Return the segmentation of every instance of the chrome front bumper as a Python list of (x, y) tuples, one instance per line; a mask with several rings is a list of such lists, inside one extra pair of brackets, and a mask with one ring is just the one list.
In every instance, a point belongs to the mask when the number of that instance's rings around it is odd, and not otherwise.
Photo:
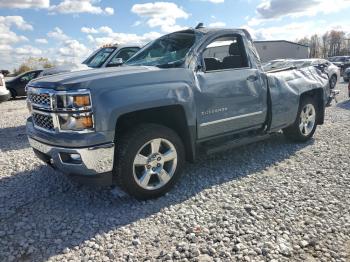
[[(113, 170), (114, 154), (114, 143), (110, 143), (92, 147), (84, 148), (69, 148), (57, 147), (43, 143), (29, 137), (28, 137), (30, 145), (37, 151), (37, 153), (43, 161), (48, 162), (53, 166), (64, 173), (73, 175), (92, 176), (105, 173), (109, 173)], [(74, 158), (70, 158), (70, 156), (74, 156)]]

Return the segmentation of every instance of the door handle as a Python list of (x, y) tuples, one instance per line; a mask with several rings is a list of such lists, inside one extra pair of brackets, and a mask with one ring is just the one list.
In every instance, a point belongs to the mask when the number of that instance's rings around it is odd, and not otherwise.
[(254, 82), (258, 80), (258, 77), (256, 75), (252, 75), (248, 77), (247, 80), (247, 81)]

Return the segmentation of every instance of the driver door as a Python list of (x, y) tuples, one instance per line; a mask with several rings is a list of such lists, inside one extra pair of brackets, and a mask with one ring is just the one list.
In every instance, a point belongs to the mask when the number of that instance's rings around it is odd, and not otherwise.
[(227, 133), (237, 132), (238, 133), (248, 130), (261, 128), (265, 121), (267, 113), (267, 89), (259, 70), (251, 67), (245, 49), (242, 37), (239, 35), (229, 35), (214, 39), (205, 46), (201, 53), (201, 59), (203, 66), (203, 70), (196, 73), (197, 82), (199, 86), (200, 90), (197, 97), (197, 134), (199, 139), (203, 139)]

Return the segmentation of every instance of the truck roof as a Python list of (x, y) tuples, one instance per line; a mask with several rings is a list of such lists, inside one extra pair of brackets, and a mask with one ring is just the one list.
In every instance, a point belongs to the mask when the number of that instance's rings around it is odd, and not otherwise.
[(227, 34), (231, 33), (242, 34), (246, 36), (251, 42), (252, 40), (250, 33), (245, 29), (233, 28), (215, 28), (201, 27), (195, 29), (191, 28), (186, 30), (181, 31), (183, 32), (190, 31), (200, 32), (198, 33), (207, 34), (214, 34), (218, 33)]

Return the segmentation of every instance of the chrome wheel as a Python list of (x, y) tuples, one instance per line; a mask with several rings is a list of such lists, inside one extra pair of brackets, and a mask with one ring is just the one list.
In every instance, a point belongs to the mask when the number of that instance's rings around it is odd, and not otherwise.
[(312, 104), (308, 104), (304, 106), (305, 107), (301, 110), (300, 119), (299, 128), (302, 135), (307, 136), (311, 134), (315, 126), (316, 118), (316, 112), (315, 108)]
[(167, 184), (170, 181), (176, 170), (177, 162), (177, 153), (174, 145), (170, 141), (161, 138), (157, 138), (150, 141), (145, 144), (140, 148), (135, 157), (133, 163), (133, 175), (135, 180), (138, 185), (144, 189), (149, 190), (155, 190), (160, 188)]

